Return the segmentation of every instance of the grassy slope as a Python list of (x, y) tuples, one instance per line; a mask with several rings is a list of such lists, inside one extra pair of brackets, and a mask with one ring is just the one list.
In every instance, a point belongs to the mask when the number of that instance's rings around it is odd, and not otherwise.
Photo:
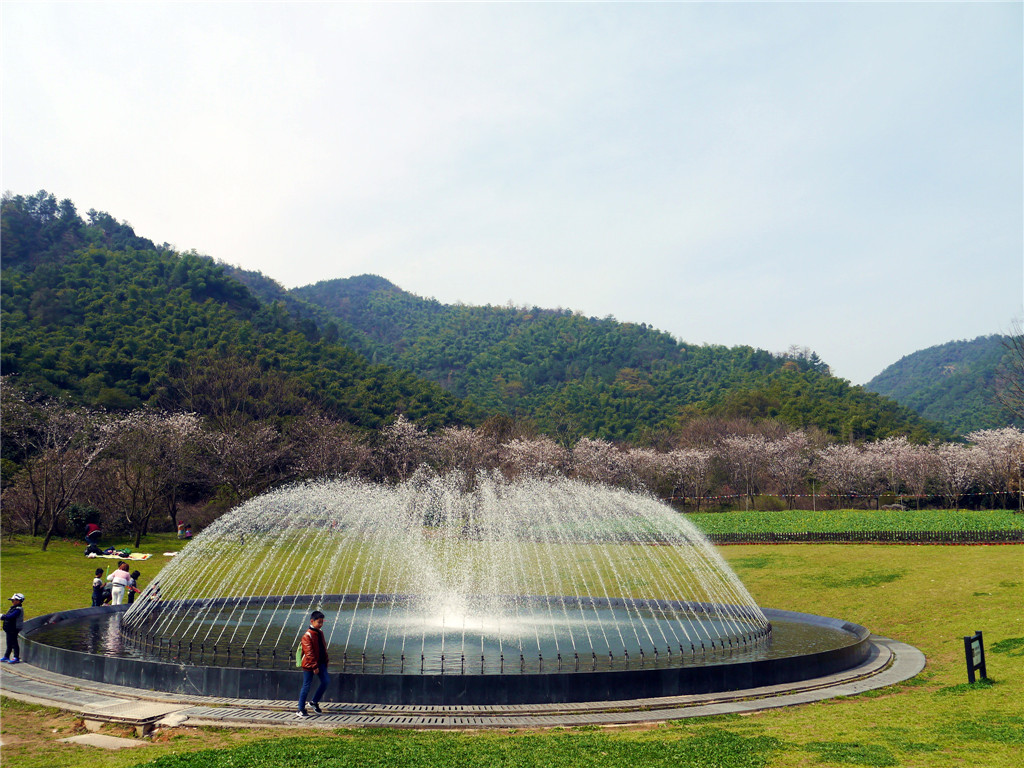
[[(1024, 746), (1024, 722), (1019, 703), (1024, 697), (1024, 549), (1018, 546), (969, 547), (850, 545), (729, 546), (721, 550), (761, 605), (842, 617), (919, 647), (929, 659), (923, 675), (902, 685), (860, 696), (750, 715), (683, 721), (652, 728), (603, 732), (570, 730), (527, 734), (451, 734), (383, 732), (318, 733), (216, 729), (174, 729), (162, 733), (153, 747), (113, 752), (60, 744), (56, 740), (80, 731), (80, 721), (70, 714), (4, 699), (2, 714), (3, 762), (5, 766), (126, 766), (157, 758), (166, 766), (266, 765), (339, 766), (362, 765), (563, 765), (570, 766), (651, 765), (794, 766), (890, 765), (934, 767), (976, 765), (1006, 768), (1019, 765), (1017, 752)], [(80, 544), (55, 542), (48, 553), (38, 552), (34, 542), (5, 542), (0, 561), (1, 589), (28, 593), (30, 614), (88, 604), (90, 573), (96, 562), (82, 558)], [(965, 686), (962, 636), (984, 630), (993, 686)], [(168, 552), (180, 544), (172, 538), (152, 537), (144, 542), (143, 551)], [(158, 557), (140, 564), (146, 582), (166, 559)], [(196, 752), (229, 747), (227, 752)]]

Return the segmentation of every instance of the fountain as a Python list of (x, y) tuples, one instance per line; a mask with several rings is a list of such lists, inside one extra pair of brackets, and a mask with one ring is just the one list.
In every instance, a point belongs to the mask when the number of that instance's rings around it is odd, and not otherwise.
[[(498, 475), (418, 475), (399, 485), (384, 485), (348, 480), (304, 484), (278, 490), (247, 502), (203, 531), (157, 576), (129, 610), (83, 609), (73, 622), (50, 622), (29, 635), (37, 656), (57, 672), (85, 668), (85, 676), (158, 689), (247, 698), (293, 698), (297, 687), (294, 650), (314, 608), (323, 611), (333, 679), (329, 700), (394, 704), (499, 704), (607, 700), (694, 693), (787, 682), (852, 667), (868, 656), (867, 630), (840, 621), (761, 609), (717, 552), (685, 517), (649, 496), (563, 478), (506, 480)], [(81, 665), (82, 651), (93, 661)]]

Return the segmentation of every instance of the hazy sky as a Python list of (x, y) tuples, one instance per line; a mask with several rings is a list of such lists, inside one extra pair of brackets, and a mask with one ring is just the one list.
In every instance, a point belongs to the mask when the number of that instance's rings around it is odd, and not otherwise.
[(128, 221), (140, 235), (267, 274), (287, 287), (370, 272), (411, 292), (449, 303), (538, 305), (650, 324), (690, 343), (746, 344), (779, 352), (794, 344), (814, 349), (838, 375), (861, 384), (904, 355), (946, 341), (1005, 331), (1022, 312), (1024, 285), (1024, 157), (1022, 3), (473, 3), (2, 3), (2, 187), (20, 195), (41, 189)]

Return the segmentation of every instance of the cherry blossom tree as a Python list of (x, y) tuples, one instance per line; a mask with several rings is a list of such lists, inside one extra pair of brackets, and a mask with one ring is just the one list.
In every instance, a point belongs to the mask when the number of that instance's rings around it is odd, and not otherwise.
[(913, 448), (905, 436), (896, 436), (869, 443), (864, 446), (864, 450), (868, 453), (878, 470), (882, 488), (895, 495), (900, 494), (906, 484), (906, 473), (911, 463)]
[(623, 452), (625, 461), (629, 468), (628, 475), (634, 490), (645, 489), (650, 492), (655, 493), (671, 474), (671, 467), (666, 454), (647, 448), (632, 448)]
[(876, 494), (880, 486), (881, 469), (872, 455), (854, 445), (844, 443), (829, 445), (817, 452), (815, 459), (815, 473), (828, 489), (840, 496), (872, 496)]
[(938, 486), (950, 507), (959, 508), (959, 502), (963, 495), (977, 479), (978, 463), (977, 449), (955, 443), (945, 443), (937, 446), (934, 451)]
[(625, 484), (629, 482), (631, 473), (628, 461), (624, 453), (607, 441), (584, 438), (576, 443), (572, 450), (572, 466), (574, 474), (579, 478), (612, 485)]
[(901, 451), (901, 458), (900, 465), (897, 469), (898, 474), (906, 488), (916, 498), (916, 506), (920, 510), (921, 500), (936, 484), (939, 476), (938, 459), (933, 446), (916, 445), (908, 443)]
[(203, 451), (208, 442), (208, 436), (201, 419), (197, 414), (187, 413), (169, 414), (163, 432), (164, 443), (160, 460), (161, 471), (167, 477), (162, 500), (164, 509), (169, 519), (172, 529), (177, 529), (179, 505), (182, 490), (192, 483), (196, 477), (202, 475), (201, 466), (204, 459)]
[(400, 414), (395, 421), (385, 427), (380, 431), (374, 454), (374, 462), (378, 473), (381, 477), (396, 479), (402, 481), (408, 479), (427, 456), (428, 441), (426, 432)]
[(684, 497), (688, 496), (694, 500), (696, 511), (699, 511), (702, 501), (710, 489), (714, 455), (710, 450), (699, 448), (681, 448), (665, 454), (667, 462), (673, 497), (681, 490)]
[(546, 476), (563, 472), (568, 462), (569, 452), (553, 440), (545, 436), (530, 439), (520, 438), (513, 439), (499, 446), (500, 463), (505, 472), (511, 476), (523, 475)]
[(498, 446), (489, 435), (480, 430), (464, 427), (447, 427), (430, 441), (430, 452), (439, 471), (444, 472), (460, 471), (471, 477), (479, 471), (494, 468), (498, 462)]
[(999, 429), (977, 430), (966, 435), (966, 439), (976, 445), (980, 480), (993, 494), (1002, 494), (1005, 508), (1008, 494), (1011, 486), (1018, 485), (1024, 460), (1024, 432), (1014, 427), (1007, 427)]
[(769, 456), (768, 441), (761, 434), (727, 436), (721, 443), (722, 455), (728, 474), (733, 482), (744, 489), (747, 508), (748, 510), (755, 494), (759, 492), (769, 464)]
[(767, 445), (768, 473), (792, 510), (794, 497), (805, 487), (810, 466), (812, 448), (809, 436), (802, 430), (797, 430), (779, 439), (769, 441)]

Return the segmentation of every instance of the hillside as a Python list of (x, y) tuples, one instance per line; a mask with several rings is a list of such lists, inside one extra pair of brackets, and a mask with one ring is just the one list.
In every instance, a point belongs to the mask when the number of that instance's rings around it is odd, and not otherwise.
[(583, 436), (643, 442), (698, 416), (780, 419), (793, 427), (818, 427), (839, 439), (873, 439), (901, 433), (918, 440), (944, 436), (943, 429), (891, 400), (833, 377), (814, 354), (778, 355), (752, 348), (687, 344), (646, 325), (591, 318), (564, 309), (452, 306), (411, 295), (376, 275), (334, 280), (288, 292), (269, 277), (216, 263), (208, 257), (156, 245), (104, 212), (89, 211), (84, 220), (71, 202), (43, 192), (27, 197), (6, 195), (3, 201), (2, 348), (0, 374), (16, 374), (26, 383), (87, 405), (121, 411), (148, 404), (212, 414), (229, 391), (238, 418), (281, 419), (315, 410), (366, 428), (377, 428), (400, 412), (428, 428), (457, 423), (474, 424), (493, 414), (512, 415), (567, 444)]
[(975, 430), (1012, 426), (1024, 427), (1024, 423), (1011, 417), (994, 398), (998, 372), (1008, 353), (1005, 336), (992, 335), (969, 340), (953, 341), (915, 352), (890, 365), (865, 385), (866, 389), (890, 397), (928, 419), (944, 423), (951, 431), (962, 435)]
[(687, 344), (649, 326), (588, 317), (560, 309), (449, 305), (409, 294), (378, 276), (365, 276), (327, 281), (293, 290), (294, 295), (329, 312), (346, 341), (372, 360), (402, 368), (439, 383), (458, 397), (465, 397), (490, 412), (503, 412), (533, 421), (544, 432), (567, 440), (586, 435), (613, 440), (638, 440), (651, 433), (669, 429), (694, 416), (778, 418), (795, 427), (816, 426), (841, 439), (872, 439), (903, 433), (920, 440), (943, 435), (943, 430), (893, 401), (834, 377), (813, 353), (793, 356), (777, 355), (753, 348)]
[(209, 258), (158, 247), (107, 214), (90, 211), (86, 221), (79, 217), (72, 203), (42, 192), (30, 197), (5, 196), (2, 207), (3, 246), (2, 305), (3, 344), (0, 371), (43, 390), (89, 406), (124, 411), (148, 403), (167, 408), (186, 408), (206, 413), (223, 405), (221, 393), (231, 394), (234, 418), (282, 418), (314, 410), (368, 428), (379, 427), (399, 411), (427, 426), (478, 421), (478, 415), (445, 390), (410, 373), (374, 364), (324, 333), (313, 321), (292, 315), (282, 301), (264, 302)]

